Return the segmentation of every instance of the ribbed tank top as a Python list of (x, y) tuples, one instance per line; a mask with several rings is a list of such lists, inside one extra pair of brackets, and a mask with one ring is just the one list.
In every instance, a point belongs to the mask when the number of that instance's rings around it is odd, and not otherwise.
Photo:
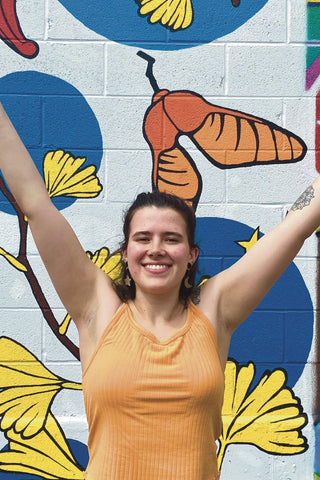
[(85, 475), (86, 480), (215, 480), (219, 477), (217, 463), (215, 442), (221, 431), (221, 413), (224, 385), (224, 375), (220, 360), (214, 328), (207, 317), (191, 302), (188, 307), (186, 324), (165, 341), (161, 341), (135, 321), (127, 304), (122, 305), (105, 329), (83, 374), (83, 388), (85, 405), (89, 428), (88, 446), (89, 450), (89, 462)]

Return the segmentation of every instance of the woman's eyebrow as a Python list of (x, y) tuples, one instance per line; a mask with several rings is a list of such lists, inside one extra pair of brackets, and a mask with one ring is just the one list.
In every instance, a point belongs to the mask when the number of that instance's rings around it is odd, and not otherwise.
[(135, 232), (131, 235), (134, 237), (140, 235), (149, 235), (152, 233), (149, 231), (139, 231)]
[(165, 234), (163, 235), (170, 235), (178, 237), (182, 237), (183, 235), (178, 232), (171, 231), (167, 231), (163, 233)]
[[(178, 237), (182, 238), (183, 235), (178, 232), (172, 231), (166, 231), (161, 234), (164, 236), (165, 236), (169, 235)], [(133, 237), (141, 235), (152, 235), (152, 232), (148, 231), (137, 231), (132, 234), (132, 238)]]

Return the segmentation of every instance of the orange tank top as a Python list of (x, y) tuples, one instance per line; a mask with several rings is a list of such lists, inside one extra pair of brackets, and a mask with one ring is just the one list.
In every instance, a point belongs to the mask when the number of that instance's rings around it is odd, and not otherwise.
[(206, 317), (194, 304), (189, 303), (186, 324), (165, 341), (161, 341), (135, 321), (127, 304), (122, 305), (104, 331), (90, 361), (83, 374), (83, 392), (89, 428), (88, 446), (89, 450), (89, 462), (85, 475), (86, 480), (215, 480), (219, 477), (215, 442), (221, 431), (221, 414), (224, 386), (224, 376), (220, 360), (214, 328)]

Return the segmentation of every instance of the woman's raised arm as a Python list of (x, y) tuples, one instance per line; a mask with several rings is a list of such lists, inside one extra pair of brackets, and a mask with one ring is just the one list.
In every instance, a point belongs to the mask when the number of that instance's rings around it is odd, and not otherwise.
[(219, 332), (228, 337), (256, 307), (295, 257), (305, 241), (317, 228), (320, 224), (320, 176), (303, 193), (294, 204), (283, 221), (260, 239), (242, 258), (229, 268), (206, 282), (201, 289), (199, 307), (211, 318)]
[(95, 316), (98, 303), (99, 290), (103, 289), (106, 297), (110, 296), (110, 307), (114, 310), (118, 301), (110, 280), (100, 269), (93, 264), (84, 251), (72, 229), (62, 214), (55, 208), (50, 199), (43, 181), (29, 154), (10, 121), (0, 103), (0, 169), (20, 208), (27, 218), (36, 244), (40, 254), (58, 294), (69, 313), (78, 325), (85, 323)]

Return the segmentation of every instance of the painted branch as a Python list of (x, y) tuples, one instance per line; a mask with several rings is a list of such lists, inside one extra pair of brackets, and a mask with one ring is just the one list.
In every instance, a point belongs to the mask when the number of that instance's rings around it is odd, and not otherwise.
[(20, 243), (18, 259), (28, 270), (24, 273), (28, 281), (36, 301), (40, 308), (44, 317), (52, 331), (57, 338), (70, 352), (76, 359), (80, 360), (79, 350), (77, 346), (66, 336), (59, 333), (59, 325), (53, 314), (52, 310), (46, 299), (44, 294), (38, 281), (27, 258), (26, 252), (28, 224), (23, 213), (20, 209), (11, 193), (6, 186), (2, 177), (0, 175), (0, 190), (8, 200), (16, 211), (18, 216), (20, 235)]

